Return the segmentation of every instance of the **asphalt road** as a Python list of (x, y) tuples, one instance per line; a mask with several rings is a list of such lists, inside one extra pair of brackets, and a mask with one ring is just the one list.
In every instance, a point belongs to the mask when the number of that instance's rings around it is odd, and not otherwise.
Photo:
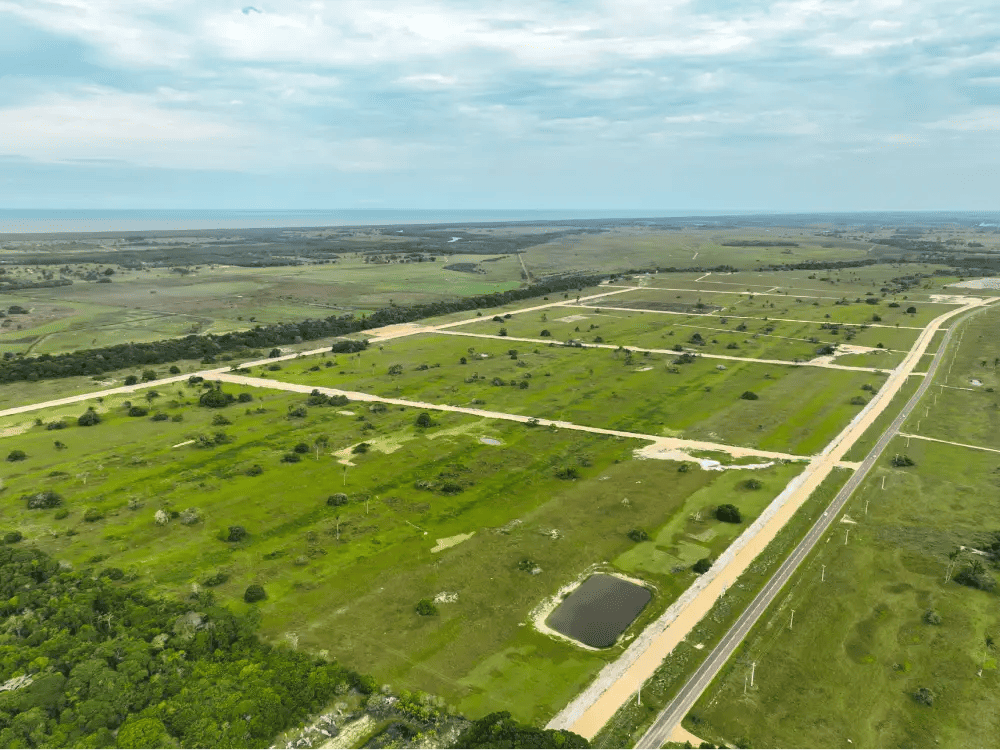
[(776, 572), (677, 695), (661, 712), (654, 723), (634, 747), (639, 748), (659, 748), (668, 741), (674, 727), (679, 724), (790, 578), (835, 520), (847, 501), (866, 476), (930, 386), (937, 369), (945, 354), (953, 332), (964, 317), (948, 329), (922, 383), (830, 505), (827, 510)]

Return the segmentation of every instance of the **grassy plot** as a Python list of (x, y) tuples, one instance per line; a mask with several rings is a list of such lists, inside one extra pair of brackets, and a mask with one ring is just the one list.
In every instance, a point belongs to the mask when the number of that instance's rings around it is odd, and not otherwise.
[[(676, 355), (629, 356), (613, 350), (527, 344), (522, 342), (434, 334), (413, 336), (386, 342), (360, 356), (340, 357), (328, 367), (318, 358), (299, 360), (287, 365), (280, 378), (293, 382), (452, 405), (469, 406), (642, 433), (701, 439), (797, 453), (817, 451), (842, 428), (864, 404), (863, 384), (879, 388), (884, 376), (869, 373), (728, 361), (720, 367), (718, 361), (698, 358), (688, 364), (673, 365)], [(756, 401), (741, 398), (748, 391), (760, 396)]]
[[(622, 647), (595, 654), (538, 634), (525, 624), (530, 610), (596, 562), (618, 559), (636, 544), (627, 533), (638, 528), (659, 539), (678, 513), (739, 497), (738, 474), (679, 470), (675, 462), (629, 460), (641, 442), (439, 413), (430, 427), (417, 427), (415, 410), (361, 406), (307, 406), (305, 417), (290, 414), (305, 398), (247, 388), (252, 400), (216, 410), (193, 405), (202, 389), (174, 384), (149, 401), (140, 394), (110, 397), (93, 404), (103, 416), (100, 424), (82, 428), (71, 418), (84, 412), (85, 404), (37, 413), (43, 423), (8, 437), (7, 444), (26, 456), (8, 463), (0, 505), (0, 529), (21, 531), (26, 539), (76, 567), (116, 568), (156, 589), (182, 595), (194, 584), (210, 585), (222, 601), (237, 607), (248, 584), (262, 583), (269, 598), (260, 605), (265, 635), (330, 653), (396, 687), (434, 691), (471, 714), (506, 708), (523, 720), (542, 721), (556, 711)], [(763, 486), (741, 502), (749, 515), (775, 495), (798, 467), (778, 466), (753, 473)], [(657, 571), (657, 595), (635, 628), (657, 615), (671, 601), (670, 571)], [(30, 510), (27, 498), (44, 492), (61, 495), (61, 506)], [(413, 610), (420, 598), (439, 598), (439, 614), (423, 618)], [(367, 452), (342, 452), (352, 463), (346, 470), (328, 453), (368, 443)], [(472, 533), (459, 544), (435, 552), (438, 541)], [(127, 417), (128, 407), (149, 407), (148, 416)], [(232, 542), (232, 526), (242, 526), (248, 535)], [(537, 575), (522, 569), (526, 559), (542, 570)], [(67, 427), (46, 429), (65, 418)], [(168, 419), (149, 421), (159, 411)]]
[[(653, 309), (672, 309), (678, 305), (702, 305), (715, 307), (718, 312), (756, 317), (788, 318), (857, 325), (879, 323), (884, 326), (905, 326), (921, 328), (938, 316), (957, 307), (952, 304), (924, 302), (912, 303), (902, 299), (872, 297), (877, 303), (869, 304), (864, 296), (853, 297), (829, 295), (797, 296), (780, 293), (763, 294), (747, 293), (698, 292), (673, 286), (656, 287), (650, 286), (640, 290), (624, 293), (616, 298), (616, 304)], [(912, 307), (915, 313), (906, 313)]]
[[(945, 579), (950, 553), (960, 545), (980, 546), (997, 526), (991, 522), (1000, 478), (1000, 457), (967, 449), (913, 442), (908, 450), (900, 437), (886, 451), (887, 457), (906, 451), (916, 465), (896, 470), (884, 459), (846, 508), (846, 516), (857, 523), (838, 523), (819, 545), (693, 710), (685, 725), (708, 740), (749, 743), (743, 746), (856, 747), (978, 747), (994, 744), (1000, 725), (994, 710), (996, 690), (1000, 686), (992, 640), (1000, 630), (995, 593), (973, 589)], [(756, 662), (755, 686), (744, 691), (744, 681), (751, 661)], [(933, 706), (916, 699), (921, 688), (929, 690)], [(970, 553), (954, 570), (961, 571), (975, 555)], [(794, 628), (789, 628), (790, 609), (795, 609)]]
[[(588, 343), (606, 343), (654, 349), (672, 349), (677, 346), (700, 352), (740, 357), (794, 361), (806, 361), (819, 355), (824, 346), (842, 344), (910, 348), (919, 334), (917, 330), (833, 325), (828, 323), (806, 322), (674, 312), (633, 311), (615, 308), (616, 301), (612, 298), (607, 301), (612, 307), (601, 307), (597, 301), (588, 306), (524, 313), (499, 322), (484, 316), (452, 330), (496, 335), (501, 327), (507, 330), (509, 336), (559, 341), (578, 340)], [(856, 360), (860, 367), (885, 366), (898, 355), (881, 356), (877, 353), (867, 360)]]

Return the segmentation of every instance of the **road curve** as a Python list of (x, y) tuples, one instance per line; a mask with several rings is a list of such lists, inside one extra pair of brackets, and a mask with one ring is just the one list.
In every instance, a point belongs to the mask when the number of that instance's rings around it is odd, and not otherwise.
[(920, 386), (883, 434), (862, 463), (831, 503), (827, 510), (785, 561), (671, 702), (665, 706), (651, 727), (636, 744), (635, 748), (658, 748), (668, 741), (674, 727), (678, 725), (788, 581), (792, 575), (827, 531), (847, 501), (866, 476), (928, 389), (948, 347), (957, 323), (949, 328)]

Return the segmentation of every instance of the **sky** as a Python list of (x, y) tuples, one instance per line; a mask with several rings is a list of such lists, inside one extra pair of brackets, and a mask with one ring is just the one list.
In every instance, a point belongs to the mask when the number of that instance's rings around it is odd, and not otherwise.
[(0, 208), (446, 208), (827, 211), (905, 209), (996, 210), (1000, 186), (1000, 5), (993, 0), (631, 0), (597, 1), (263, 0), (0, 0)]

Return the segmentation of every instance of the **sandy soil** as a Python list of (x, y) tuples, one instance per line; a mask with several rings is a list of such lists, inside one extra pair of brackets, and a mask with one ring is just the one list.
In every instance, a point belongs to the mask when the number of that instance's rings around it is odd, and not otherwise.
[(474, 536), (475, 532), (468, 532), (470, 533), (456, 535), (451, 537), (436, 539), (436, 546), (430, 550), (433, 554), (455, 546), (469, 539)]
[(993, 448), (938, 439), (930, 437), (908, 433), (899, 432), (900, 436), (908, 438), (923, 440), (946, 444), (978, 450), (1000, 453), (1000, 449)]

